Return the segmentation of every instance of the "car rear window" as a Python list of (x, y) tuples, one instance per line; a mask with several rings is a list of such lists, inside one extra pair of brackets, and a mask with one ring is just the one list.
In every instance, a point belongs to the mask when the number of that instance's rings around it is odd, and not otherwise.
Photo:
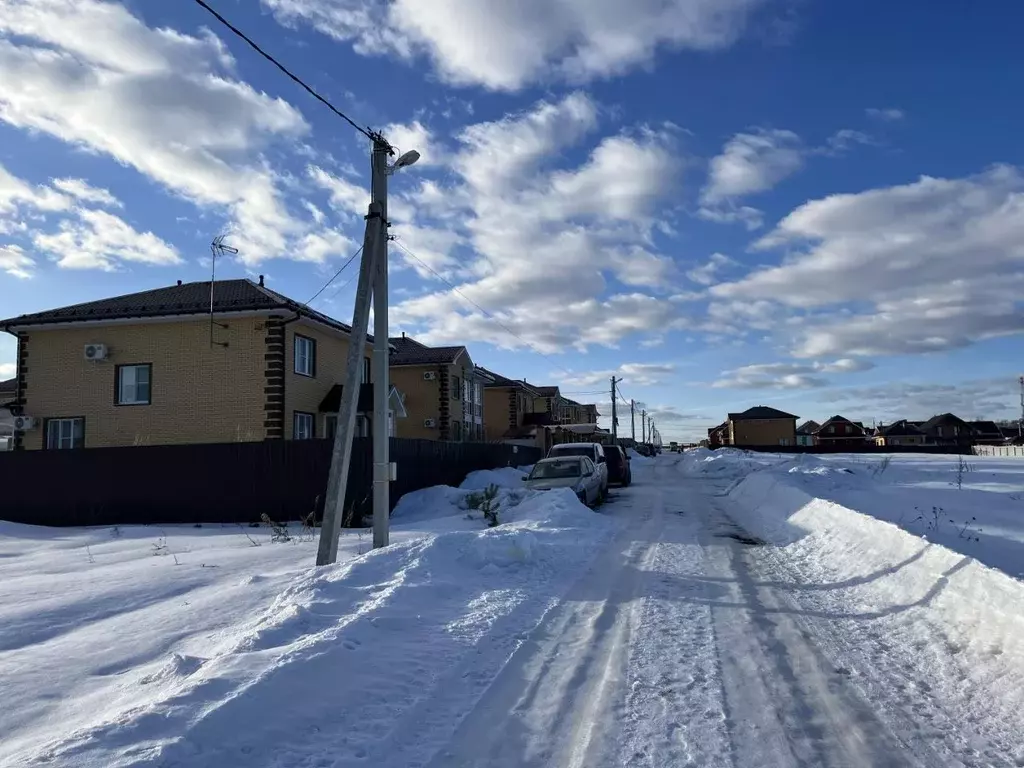
[(583, 456), (592, 457), (594, 456), (594, 452), (592, 448), (581, 446), (577, 447), (561, 446), (554, 446), (551, 450), (551, 456)]
[(567, 459), (563, 460), (538, 462), (535, 466), (529, 477), (531, 479), (556, 479), (578, 477), (581, 475), (581, 462), (576, 459)]

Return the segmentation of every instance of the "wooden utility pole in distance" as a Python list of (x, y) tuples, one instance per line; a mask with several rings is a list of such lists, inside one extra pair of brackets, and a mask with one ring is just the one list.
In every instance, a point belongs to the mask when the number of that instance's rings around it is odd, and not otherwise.
[(635, 428), (635, 401), (631, 399), (630, 403), (631, 417), (631, 436), (635, 446), (636, 441)]

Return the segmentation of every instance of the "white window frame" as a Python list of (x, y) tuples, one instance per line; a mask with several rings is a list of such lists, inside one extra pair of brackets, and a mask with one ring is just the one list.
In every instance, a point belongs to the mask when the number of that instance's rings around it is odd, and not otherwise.
[(370, 357), (364, 357), (363, 360), (361, 379), (361, 384), (367, 384), (372, 382), (372, 365)]
[[(298, 411), (293, 411), (293, 439), (297, 440), (314, 439), (316, 435), (315, 426), (315, 415), (311, 413)], [(303, 427), (308, 427), (308, 435), (305, 428), (300, 431), (300, 425)]]
[[(78, 447), (84, 447), (84, 417), (69, 417), (67, 418), (55, 418), (47, 420), (45, 443), (47, 450), (59, 450), (72, 449)], [(51, 444), (50, 436), (55, 426), (57, 427), (57, 434), (56, 445)], [(80, 426), (78, 438), (81, 445), (75, 446), (75, 427), (76, 423)]]
[[(152, 365), (147, 363), (133, 364), (120, 365), (116, 367), (117, 405), (149, 405), (152, 401)], [(141, 400), (138, 396), (139, 380), (138, 371), (145, 368), (145, 376), (146, 398)], [(126, 378), (132, 378), (130, 382), (126, 382)], [(125, 375), (130, 373), (130, 377)]]
[(296, 333), (294, 336), (293, 349), (293, 367), (294, 373), (311, 378), (315, 376), (315, 371), (316, 343), (315, 339)]

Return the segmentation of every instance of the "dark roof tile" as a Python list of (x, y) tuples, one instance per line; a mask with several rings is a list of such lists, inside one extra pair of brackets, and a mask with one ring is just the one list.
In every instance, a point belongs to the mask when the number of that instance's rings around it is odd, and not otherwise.
[(753, 420), (790, 419), (796, 420), (799, 417), (767, 406), (755, 406), (741, 413), (732, 413), (728, 414), (728, 419), (732, 421)]
[[(211, 282), (203, 281), (182, 284), (88, 302), (20, 316), (0, 321), (1, 327), (167, 316), (205, 314), (211, 310)], [(298, 313), (324, 324), (346, 332), (351, 332), (350, 326), (247, 279), (217, 280), (213, 287), (213, 308), (216, 313), (281, 309)]]
[(389, 359), (390, 365), (396, 366), (405, 365), (440, 365), (453, 363), (465, 350), (465, 346), (428, 347), (408, 337), (389, 338), (389, 342), (393, 348)]

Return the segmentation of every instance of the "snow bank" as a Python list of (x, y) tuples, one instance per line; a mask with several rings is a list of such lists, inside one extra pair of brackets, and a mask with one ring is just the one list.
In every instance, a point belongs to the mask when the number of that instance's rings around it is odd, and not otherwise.
[[(727, 490), (728, 515), (751, 534), (784, 550), (780, 559), (801, 572), (800, 580), (830, 612), (858, 621), (881, 621), (903, 640), (902, 647), (916, 649), (906, 663), (928, 667), (935, 686), (963, 692), (977, 709), (971, 718), (1004, 717), (1024, 706), (1024, 583), (979, 561), (974, 557), (837, 502), (815, 496), (810, 487), (830, 487), (832, 477), (858, 478), (860, 499), (869, 499), (863, 488), (883, 486), (883, 482), (848, 457), (830, 456), (822, 468), (811, 461), (799, 469), (780, 463), (750, 473), (749, 463), (740, 458), (734, 469), (738, 480)], [(722, 479), (711, 472), (708, 479), (719, 484)], [(885, 498), (874, 494), (875, 509)], [(699, 473), (699, 464), (688, 469), (691, 474)], [(944, 489), (944, 495), (960, 493)]]
[(519, 468), (506, 467), (495, 469), (474, 471), (468, 474), (459, 487), (465, 490), (482, 490), (493, 484), (501, 488), (522, 488), (522, 484), (528, 473)]
[(314, 569), (315, 539), (272, 544), (267, 530), (230, 527), (189, 528), (47, 529), (5, 525), (0, 534), (0, 676), (4, 681), (4, 706), (0, 708), (0, 765), (241, 767), (254, 764), (351, 766), (424, 763), (532, 629), (586, 566), (618, 523), (583, 506), (571, 492), (535, 493), (502, 513), (503, 524), (492, 529), (458, 509), (467, 489), (435, 488), (417, 492), (411, 506), (439, 518), (419, 525), (394, 521), (391, 547), (370, 551), (367, 532), (344, 531), (338, 565)]

